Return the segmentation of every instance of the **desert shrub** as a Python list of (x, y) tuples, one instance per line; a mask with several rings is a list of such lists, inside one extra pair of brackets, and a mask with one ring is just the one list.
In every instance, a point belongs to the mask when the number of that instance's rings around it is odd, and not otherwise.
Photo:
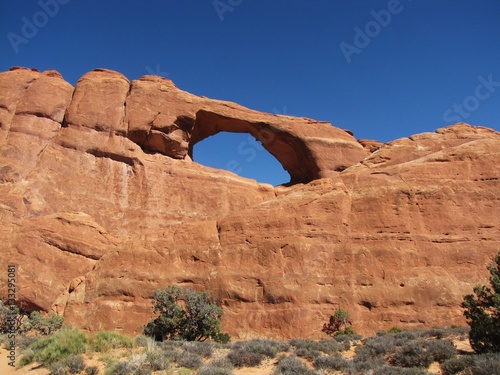
[(312, 348), (328, 355), (331, 355), (343, 350), (348, 346), (350, 349), (350, 342), (346, 341), (342, 343), (336, 342), (338, 341), (331, 339), (327, 339), (329, 340), (323, 340), (315, 341)]
[(383, 357), (374, 357), (372, 358), (365, 358), (361, 361), (359, 358), (355, 358), (350, 364), (350, 368), (349, 373), (358, 374), (364, 374), (382, 367), (387, 363)]
[(402, 332), (402, 329), (395, 327), (393, 327), (387, 331), (387, 333), (394, 334)]
[(105, 374), (106, 375), (129, 375), (133, 374), (134, 371), (128, 363), (127, 361), (120, 361), (113, 363), (106, 369)]
[(22, 367), (33, 362), (34, 362), (35, 352), (34, 350), (28, 347), (28, 348), (23, 351), (21, 357), (19, 361), (19, 366)]
[(417, 368), (410, 368), (394, 367), (384, 366), (377, 369), (373, 372), (373, 375), (425, 375), (429, 374), (426, 370)]
[(214, 344), (210, 342), (202, 342), (196, 341), (194, 342), (187, 342), (183, 343), (182, 347), (184, 350), (194, 354), (196, 354), (200, 356), (205, 358), (209, 358), (212, 356), (214, 348)]
[(160, 315), (149, 322), (144, 328), (144, 332), (147, 336), (154, 337), (156, 341), (162, 341), (165, 339), (181, 339), (189, 341), (203, 341), (210, 338), (215, 341), (221, 340), (227, 342), (230, 336), (221, 333), (221, 318), (223, 314), (223, 310), (215, 302), (210, 299), (209, 293), (205, 292), (196, 292), (190, 289), (185, 290), (178, 286), (173, 285), (164, 290), (157, 290), (154, 295), (153, 311)]
[(27, 348), (34, 342), (36, 338), (34, 337), (33, 337), (22, 335), (16, 337), (16, 346), (19, 350), (23, 350)]
[(365, 341), (364, 345), (356, 347), (355, 354), (356, 352), (355, 361), (360, 362), (365, 362), (374, 359), (383, 357), (394, 349), (395, 345), (395, 340), (394, 335), (384, 335), (382, 336), (377, 336), (369, 338)]
[(167, 356), (164, 351), (160, 350), (149, 350), (147, 351), (146, 352), (146, 362), (149, 363), (150, 367), (152, 371), (158, 371), (168, 369), (171, 361), (171, 357)]
[(458, 337), (460, 338), (468, 336), (470, 331), (470, 327), (458, 326), (451, 326), (448, 328), (449, 334), (449, 336)]
[(166, 340), (157, 344), (162, 348), (166, 350), (175, 350), (182, 347), (184, 343), (183, 341), (170, 340)]
[(105, 371), (105, 375), (151, 375), (151, 370), (145, 366), (146, 359), (146, 355), (133, 355), (131, 358), (125, 361), (120, 361), (112, 363)]
[(442, 339), (446, 337), (447, 335), (447, 333), (445, 329), (439, 328), (435, 328), (435, 327), (428, 330), (421, 332), (421, 337), (432, 337), (438, 339)]
[(294, 356), (289, 356), (291, 357), (286, 357), (280, 360), (275, 368), (272, 373), (272, 375), (316, 375), (317, 372), (309, 369), (301, 360)]
[(262, 353), (256, 353), (252, 351), (241, 348), (238, 349), (233, 349), (228, 353), (227, 357), (230, 361), (235, 367), (255, 367), (261, 364), (261, 363), (265, 357)]
[(31, 331), (38, 335), (50, 335), (56, 332), (62, 328), (64, 320), (65, 319), (52, 312), (44, 316), (38, 311), (32, 311), (29, 315), (22, 323), (22, 332), (29, 332)]
[(308, 348), (299, 348), (295, 350), (295, 355), (298, 357), (304, 358), (309, 360), (312, 361), (318, 357), (322, 355), (320, 351)]
[(121, 348), (131, 348), (135, 345), (133, 339), (129, 337), (115, 332), (104, 331), (96, 334), (90, 341), (90, 345), (91, 349), (97, 352), (104, 352), (108, 351), (112, 349)]
[[(329, 335), (336, 335), (340, 333), (346, 333), (345, 331), (347, 330), (349, 322), (349, 312), (339, 307), (335, 311), (333, 315), (331, 315), (328, 322), (323, 325), (322, 331)], [(343, 332), (342, 327), (345, 327)]]
[(136, 345), (140, 347), (146, 347), (150, 346), (154, 343), (154, 339), (153, 341), (152, 338), (145, 335), (137, 335), (134, 340)]
[(85, 374), (88, 375), (96, 375), (100, 372), (99, 371), (98, 367), (94, 366), (90, 366), (86, 368), (85, 369)]
[(495, 264), (490, 264), (488, 268), (490, 272), (490, 282), (491, 288), (479, 285), (474, 288), (474, 295), (470, 294), (465, 296), (462, 306), (465, 309), (464, 314), (470, 327), (469, 340), (472, 348), (478, 353), (500, 352), (500, 252), (495, 256)]
[(423, 345), (428, 352), (431, 356), (434, 361), (441, 363), (452, 358), (456, 356), (457, 352), (456, 348), (452, 341), (448, 340), (431, 340), (423, 342)]
[(48, 366), (48, 371), (49, 369), (51, 375), (66, 375), (68, 371), (67, 370), (66, 366), (63, 362), (57, 361), (58, 362), (54, 362), (49, 365)]
[(220, 332), (216, 334), (213, 339), (216, 343), (223, 344), (227, 344), (231, 342), (231, 338), (229, 334), (228, 333)]
[(280, 352), (285, 352), (289, 350), (290, 346), (288, 343), (282, 341), (265, 339), (254, 339), (249, 341), (243, 342), (238, 342), (233, 344), (232, 347), (233, 350), (243, 349), (245, 351), (249, 351), (255, 353), (260, 354), (266, 357), (273, 358)]
[(231, 375), (233, 372), (233, 366), (231, 362), (226, 358), (220, 358), (220, 359), (213, 361), (209, 364), (201, 367), (197, 375)]
[(416, 333), (414, 332), (404, 330), (394, 334), (394, 338), (397, 340), (399, 340), (401, 342), (405, 342), (409, 341), (414, 340), (418, 337)]
[(86, 350), (88, 345), (88, 341), (85, 335), (80, 331), (71, 327), (67, 327), (54, 334), (38, 338), (31, 344), (29, 348), (32, 352), (28, 353), (26, 360), (22, 360), (23, 365), (30, 363), (34, 361), (43, 363), (45, 365), (60, 361), (63, 362), (72, 354), (76, 355), (83, 354)]
[(500, 375), (500, 353), (490, 353), (488, 354), (483, 354), (475, 356), (474, 360), (474, 364), (472, 368), (472, 375)]
[(76, 355), (72, 354), (70, 355), (69, 355), (66, 361), (66, 365), (68, 369), (71, 374), (77, 374), (81, 372), (85, 369), (85, 363), (83, 357), (80, 355)]
[(230, 375), (234, 372), (230, 369), (226, 369), (218, 367), (216, 367), (212, 365), (204, 365), (206, 366), (202, 366), (198, 372), (198, 375)]
[(322, 369), (340, 371), (347, 369), (349, 365), (348, 361), (341, 357), (331, 356), (324, 356), (315, 358), (313, 364), (315, 369)]
[(350, 348), (350, 344), (348, 341), (340, 343), (332, 339), (315, 341), (308, 339), (293, 339), (289, 341), (289, 344), (295, 347), (296, 351), (301, 350), (318, 351), (326, 354), (331, 355), (345, 349), (346, 347)]
[(185, 351), (182, 352), (177, 354), (176, 358), (175, 356), (175, 361), (179, 366), (191, 369), (196, 369), (202, 366), (203, 365), (203, 361), (201, 357), (199, 355)]
[(420, 345), (414, 342), (410, 342), (402, 347), (398, 348), (394, 354), (392, 358), (392, 364), (396, 366), (409, 368), (414, 367), (427, 368), (432, 362), (432, 357), (430, 353)]
[(439, 365), (441, 369), (443, 375), (455, 375), (460, 373), (466, 369), (471, 368), (474, 363), (474, 357), (467, 355), (449, 359)]
[(356, 334), (352, 335), (340, 334), (334, 336), (333, 339), (338, 342), (349, 342), (359, 340), (362, 338), (360, 335)]

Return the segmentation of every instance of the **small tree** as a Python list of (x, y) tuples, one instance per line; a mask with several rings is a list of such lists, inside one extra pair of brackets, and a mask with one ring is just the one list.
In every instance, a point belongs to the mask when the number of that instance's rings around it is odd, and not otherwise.
[(495, 256), (495, 264), (490, 264), (488, 268), (491, 275), (489, 279), (491, 288), (479, 285), (474, 288), (474, 295), (470, 294), (465, 296), (462, 305), (465, 309), (464, 314), (470, 327), (469, 339), (471, 346), (477, 353), (500, 352), (500, 252)]
[[(348, 326), (349, 322), (349, 312), (339, 307), (337, 308), (332, 316), (330, 316), (329, 322), (324, 324), (322, 331), (329, 335), (333, 335), (345, 333), (350, 333), (351, 331)], [(342, 331), (342, 327), (345, 329)]]
[(157, 341), (162, 341), (165, 339), (173, 340), (204, 341), (209, 338), (215, 341), (228, 341), (228, 335), (221, 333), (221, 326), (220, 321), (224, 311), (214, 302), (210, 300), (209, 292), (196, 292), (190, 289), (183, 290), (181, 287), (175, 285), (167, 287), (167, 290), (157, 290), (154, 295), (153, 311), (160, 315), (148, 323), (144, 328), (144, 333), (149, 336), (153, 337)]
[(52, 312), (45, 317), (41, 315), (39, 311), (33, 311), (26, 320), (22, 323), (22, 329), (24, 332), (35, 331), (37, 335), (50, 335), (57, 331), (62, 327), (64, 320), (65, 319)]

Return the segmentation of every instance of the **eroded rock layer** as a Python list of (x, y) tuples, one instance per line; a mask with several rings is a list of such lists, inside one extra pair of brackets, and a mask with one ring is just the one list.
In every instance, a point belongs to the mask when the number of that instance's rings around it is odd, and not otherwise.
[[(70, 323), (89, 330), (114, 329), (136, 334), (152, 315), (150, 298), (154, 290), (173, 283), (209, 291), (224, 306), (224, 328), (237, 337), (322, 337), (321, 328), (338, 305), (351, 311), (354, 330), (366, 333), (394, 326), (405, 327), (463, 324), (461, 299), (475, 284), (487, 281), (486, 265), (500, 248), (500, 134), (491, 129), (460, 124), (384, 144), (354, 138), (351, 134), (324, 122), (256, 112), (232, 103), (195, 96), (177, 89), (170, 80), (149, 75), (132, 82), (119, 73), (99, 69), (84, 75), (74, 88), (55, 71), (40, 72), (21, 68), (0, 74), (0, 265), (5, 270), (8, 264), (17, 264), (17, 299), (26, 308), (58, 312)], [(194, 163), (191, 158), (194, 144), (221, 131), (246, 132), (257, 138), (291, 175), (290, 187), (274, 187)], [(2, 272), (0, 282), (5, 285), (7, 273)]]

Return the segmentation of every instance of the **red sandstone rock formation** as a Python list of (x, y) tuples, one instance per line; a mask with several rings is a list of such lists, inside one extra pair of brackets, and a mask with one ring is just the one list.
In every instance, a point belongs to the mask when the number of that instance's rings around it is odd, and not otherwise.
[[(461, 297), (488, 276), (485, 266), (500, 248), (500, 134), (490, 129), (460, 124), (388, 143), (355, 139), (351, 134), (323, 122), (256, 112), (232, 103), (201, 98), (179, 90), (167, 79), (148, 75), (130, 83), (122, 74), (101, 69), (85, 74), (74, 88), (55, 71), (40, 72), (22, 68), (0, 73), (0, 264), (4, 270), (9, 263), (17, 264), (17, 298), (26, 308), (54, 311), (65, 316), (67, 322), (89, 330), (111, 329), (137, 333), (152, 315), (150, 298), (154, 290), (174, 283), (210, 291), (224, 307), (224, 326), (233, 336), (322, 337), (321, 327), (339, 305), (351, 311), (354, 330), (366, 333), (385, 328), (462, 324)], [(257, 138), (291, 175), (290, 187), (275, 187), (191, 162), (193, 144), (221, 131), (246, 132)], [(7, 273), (0, 274), (3, 295)]]

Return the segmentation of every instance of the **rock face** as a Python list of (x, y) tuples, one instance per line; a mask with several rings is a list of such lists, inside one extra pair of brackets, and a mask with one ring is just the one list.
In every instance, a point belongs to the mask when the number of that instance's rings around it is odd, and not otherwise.
[[(491, 129), (460, 124), (384, 144), (374, 141), (357, 141), (351, 134), (323, 122), (256, 112), (232, 103), (197, 97), (176, 88), (170, 80), (148, 75), (130, 83), (121, 73), (98, 69), (84, 75), (74, 88), (57, 73), (18, 68), (0, 75), (0, 264), (5, 271), (8, 263), (17, 265), (17, 299), (25, 308), (58, 312), (67, 322), (89, 330), (112, 329), (136, 334), (152, 316), (150, 299), (155, 289), (175, 284), (209, 291), (224, 307), (223, 327), (235, 337), (324, 337), (320, 329), (339, 305), (351, 312), (354, 330), (365, 333), (387, 328), (464, 324), (460, 302), (475, 284), (487, 282), (486, 266), (500, 247), (500, 134)], [(191, 158), (194, 144), (220, 131), (251, 133), (281, 163), (291, 176), (290, 186), (274, 187), (194, 163)], [(5, 297), (7, 271), (0, 273), (1, 291)]]

